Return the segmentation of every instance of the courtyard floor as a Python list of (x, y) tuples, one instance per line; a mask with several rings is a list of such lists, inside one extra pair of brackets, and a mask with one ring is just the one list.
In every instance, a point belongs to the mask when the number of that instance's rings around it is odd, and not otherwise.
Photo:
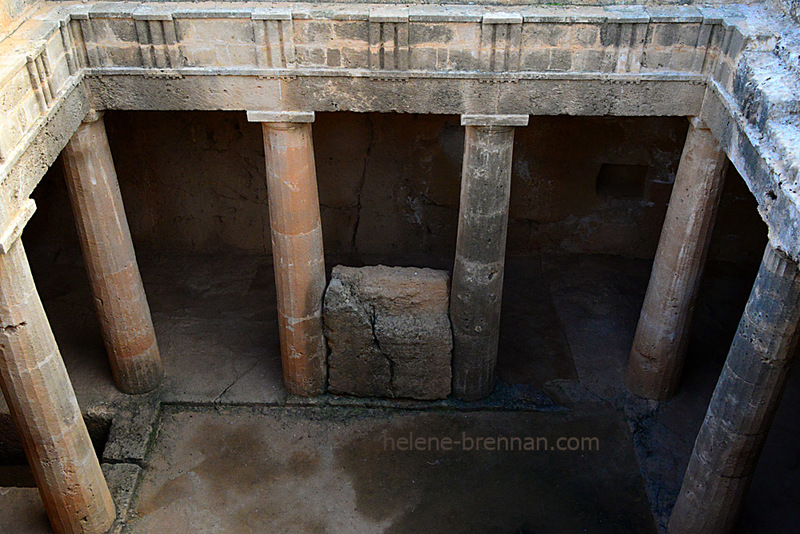
[[(649, 275), (650, 262), (605, 256), (553, 255), (509, 258), (506, 273), (497, 389), (490, 398), (475, 403), (394, 401), (327, 396), (311, 400), (287, 396), (281, 384), (274, 283), (269, 258), (250, 255), (140, 255), (140, 264), (167, 373), (164, 385), (156, 394), (129, 398), (113, 386), (78, 251), (35, 250), (30, 255), (37, 283), (121, 514), (116, 530), (134, 533), (189, 532), (326, 532), (471, 533), (656, 532), (663, 528), (678, 491), (688, 457), (755, 273), (725, 264), (710, 264), (701, 290), (683, 382), (675, 398), (658, 404), (629, 396), (624, 386), (625, 365)], [(800, 521), (800, 383), (792, 377), (759, 465), (740, 523), (739, 532), (791, 532)], [(49, 533), (43, 506), (26, 470), (4, 403), (0, 400), (0, 533)], [(468, 438), (502, 437), (545, 438), (535, 451), (476, 449)], [(552, 450), (560, 437), (595, 438), (600, 450)], [(426, 447), (400, 451), (396, 439), (426, 437)], [(390, 263), (448, 268), (426, 260), (365, 259)], [(448, 451), (436, 446), (444, 438), (462, 442)]]

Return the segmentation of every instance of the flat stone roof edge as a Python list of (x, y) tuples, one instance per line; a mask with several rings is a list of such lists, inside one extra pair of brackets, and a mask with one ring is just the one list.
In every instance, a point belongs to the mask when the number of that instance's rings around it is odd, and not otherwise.
[(101, 2), (74, 4), (65, 2), (62, 11), (68, 11), (76, 18), (96, 17), (103, 18), (135, 17), (154, 18), (168, 14), (180, 18), (260, 18), (274, 13), (282, 18), (289, 14), (296, 19), (370, 20), (387, 22), (407, 20), (421, 22), (478, 22), (482, 20), (491, 23), (551, 22), (617, 22), (622, 23), (665, 22), (718, 22), (725, 18), (742, 17), (741, 10), (750, 6), (744, 2), (715, 5), (700, 4), (670, 5), (645, 5), (637, 3), (620, 3), (576, 5), (556, 5), (523, 3), (498, 5), (474, 3), (468, 4), (381, 4), (350, 2), (307, 3), (303, 2), (258, 3), (227, 0), (223, 2), (201, 2), (195, 3), (173, 2)]

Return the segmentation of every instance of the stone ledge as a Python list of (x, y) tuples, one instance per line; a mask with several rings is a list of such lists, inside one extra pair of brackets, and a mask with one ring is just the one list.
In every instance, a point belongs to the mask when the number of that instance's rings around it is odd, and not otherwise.
[(254, 20), (285, 20), (287, 21), (292, 20), (292, 14), (290, 10), (268, 9), (254, 9), (250, 17)]
[(522, 24), (523, 18), (521, 14), (517, 13), (487, 13), (483, 15), (482, 22), (485, 24)]
[(461, 126), (527, 126), (529, 122), (529, 115), (512, 115), (466, 114), (461, 116)]
[(309, 112), (291, 111), (247, 111), (247, 118), (249, 122), (264, 122), (287, 123), (312, 123), (315, 119), (315, 114), (313, 111)]

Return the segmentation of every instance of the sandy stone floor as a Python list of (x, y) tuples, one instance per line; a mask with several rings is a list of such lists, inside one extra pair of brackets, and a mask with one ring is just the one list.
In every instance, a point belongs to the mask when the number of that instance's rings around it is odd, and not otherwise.
[[(152, 459), (140, 486), (138, 518), (132, 521), (131, 532), (141, 533), (192, 530), (192, 525), (204, 525), (203, 532), (385, 532), (389, 533), (548, 532), (655, 532), (626, 427), (615, 412), (579, 417), (570, 414), (535, 412), (406, 412), (349, 408), (321, 409), (306, 408), (207, 412), (168, 411), (162, 420)], [(469, 438), (502, 436), (547, 437), (553, 445), (559, 436), (597, 436), (601, 450), (588, 452), (440, 450), (430, 439), (448, 437), (467, 446)], [(391, 450), (397, 439), (423, 437), (421, 451)]]
[[(512, 258), (508, 261), (498, 373), (503, 382), (491, 398), (471, 405), (450, 401), (431, 403), (366, 401), (328, 396), (312, 401), (288, 397), (281, 386), (272, 273), (268, 258), (227, 254), (172, 257), (141, 255), (140, 263), (169, 377), (159, 394), (134, 399), (117, 392), (112, 384), (78, 253), (41, 251), (32, 254), (34, 273), (85, 414), (114, 423), (102, 458), (120, 509), (128, 516), (116, 529), (135, 533), (168, 532), (653, 532), (662, 526), (675, 499), (686, 462), (754, 274), (724, 265), (711, 265), (702, 289), (684, 381), (676, 398), (659, 405), (629, 397), (623, 386), (624, 367), (649, 273), (649, 262), (601, 256), (556, 256)], [(792, 532), (800, 520), (800, 383), (791, 378), (740, 522), (740, 532)], [(599, 438), (600, 451), (386, 451), (387, 439), (410, 435), (439, 438), (515, 436)], [(38, 495), (17, 467), (0, 467), (0, 533), (49, 532)], [(15, 450), (4, 404), (0, 401), (0, 453)], [(448, 268), (419, 258), (404, 263)], [(101, 423), (96, 434), (105, 437)]]

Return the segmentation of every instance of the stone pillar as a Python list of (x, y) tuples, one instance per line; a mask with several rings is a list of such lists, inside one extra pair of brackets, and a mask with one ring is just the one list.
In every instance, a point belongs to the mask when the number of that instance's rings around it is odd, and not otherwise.
[(716, 534), (730, 532), (733, 528), (783, 391), (790, 365), (797, 351), (800, 334), (800, 278), (799, 265), (768, 245), (756, 280), (696, 441), (669, 525), (669, 532), (673, 534)]
[(453, 394), (461, 400), (475, 400), (490, 395), (494, 386), (494, 375), (497, 356), (509, 204), (514, 127), (528, 125), (528, 115), (463, 115), (461, 122), (466, 128), (462, 175), (458, 231), (450, 303), (450, 313), (454, 338), (453, 361)]
[(248, 120), (262, 123), (267, 174), (267, 185), (281, 348), (284, 383), (288, 393), (311, 397), (325, 392), (327, 379), (326, 356), (327, 352), (322, 323), (323, 299), (326, 281), (321, 224), (312, 137), (313, 112), (269, 112), (249, 111)]
[(114, 505), (83, 419), (65, 367), (37, 292), (22, 243), (15, 238), (10, 242), (4, 242), (0, 256), (0, 384), (19, 434), (52, 527), (56, 533), (103, 533), (110, 527), (115, 517)]
[(630, 391), (639, 396), (651, 399), (666, 399), (673, 394), (678, 384), (689, 337), (689, 331), (702, 272), (721, 194), (727, 159), (708, 128), (697, 119), (692, 119), (674, 184), (646, 295), (636, 331), (627, 370), (627, 383)]
[(79, 127), (63, 151), (62, 159), (79, 237), (96, 309), (115, 384), (123, 392), (133, 394), (145, 393), (157, 387), (163, 376), (163, 368), (147, 300), (138, 267), (103, 120), (100, 113), (92, 112)]

